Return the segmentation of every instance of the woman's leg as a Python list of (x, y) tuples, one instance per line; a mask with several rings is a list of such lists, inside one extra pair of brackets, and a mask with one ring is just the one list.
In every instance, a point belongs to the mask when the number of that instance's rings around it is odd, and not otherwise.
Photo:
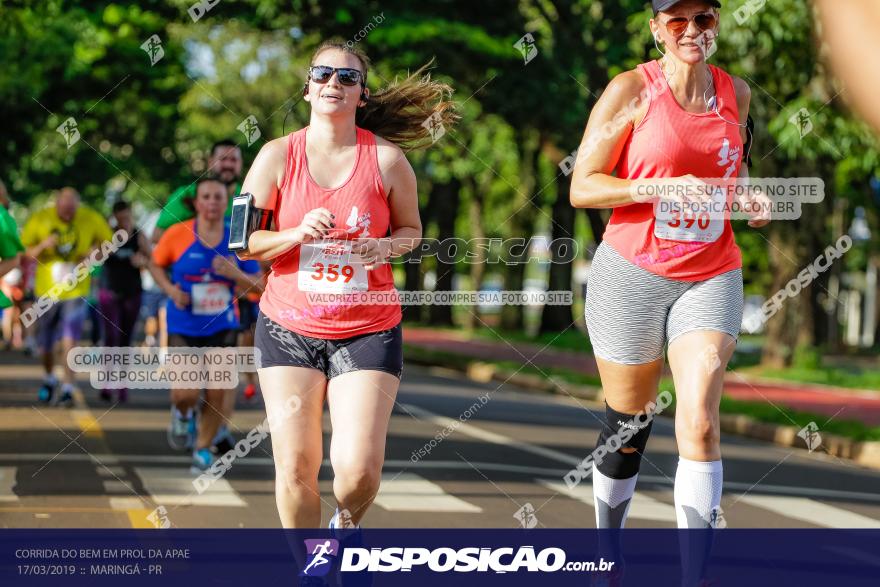
[[(679, 285), (631, 263), (605, 243), (601, 243), (594, 256), (589, 276), (585, 313), (587, 325), (600, 373), (606, 408), (593, 457), (592, 475), (597, 528), (623, 528), (635, 487), (642, 458), (650, 434), (652, 419), (642, 425), (632, 423), (633, 417), (644, 411), (655, 398), (662, 369), (668, 309), (681, 292)], [(628, 428), (635, 432), (627, 442), (617, 443), (615, 438)]]
[[(735, 270), (692, 285), (670, 309), (667, 331), (670, 342), (668, 356), (674, 379), (677, 398), (675, 424), (680, 457), (675, 478), (674, 498), (679, 528), (710, 529), (719, 526), (723, 479), (720, 443), (719, 408), (726, 368), (735, 348), (737, 335), (741, 326), (743, 302), (742, 275), (740, 270)], [(712, 532), (685, 532), (680, 543), (684, 585), (695, 585), (704, 577), (712, 542)]]
[(287, 528), (318, 528), (321, 524), (321, 501), (318, 486), (318, 475), (323, 457), (322, 446), (322, 414), (327, 385), (327, 379), (321, 370), (299, 367), (276, 366), (259, 369), (258, 373), (266, 407), (276, 469), (276, 500), (282, 527)]
[(347, 511), (352, 524), (357, 526), (378, 492), (385, 453), (386, 438), (390, 417), (396, 398), (400, 380), (394, 375), (382, 371), (370, 370), (359, 370), (345, 373), (332, 378), (328, 385), (328, 397), (332, 426), (330, 457), (334, 472), (334, 492), (340, 511)]
[(727, 333), (705, 330), (687, 332), (676, 338), (669, 347), (669, 359), (675, 383), (677, 400), (675, 420), (676, 436), (680, 457), (675, 487), (676, 506), (679, 527), (705, 527), (714, 521), (713, 516), (720, 504), (722, 479), (720, 440), (719, 407), (726, 367), (735, 347), (736, 340)]
[(597, 358), (606, 406), (606, 420), (597, 442), (597, 448), (604, 445), (609, 451), (600, 459), (595, 459), (592, 471), (597, 528), (623, 528), (632, 498), (634, 493), (643, 454), (651, 429), (650, 422), (627, 442), (615, 451), (607, 440), (624, 429), (622, 424), (629, 422), (641, 412), (646, 412), (651, 402), (655, 401), (663, 364), (663, 358), (647, 363), (634, 365), (617, 364)]

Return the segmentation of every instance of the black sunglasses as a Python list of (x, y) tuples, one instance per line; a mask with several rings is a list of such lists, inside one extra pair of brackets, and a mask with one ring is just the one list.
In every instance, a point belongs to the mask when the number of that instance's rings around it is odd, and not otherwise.
[(364, 76), (359, 70), (352, 68), (335, 68), (328, 66), (319, 65), (309, 67), (309, 78), (317, 83), (323, 84), (329, 81), (335, 72), (340, 84), (347, 86), (353, 86), (360, 83), (363, 84)]

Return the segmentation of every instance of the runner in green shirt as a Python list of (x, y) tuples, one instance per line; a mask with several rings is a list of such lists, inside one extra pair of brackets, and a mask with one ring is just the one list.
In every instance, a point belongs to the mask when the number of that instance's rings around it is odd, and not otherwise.
[[(21, 255), (24, 249), (19, 237), (16, 223), (7, 210), (8, 202), (4, 185), (0, 181), (0, 278), (13, 269), (19, 266)], [(0, 290), (0, 309), (11, 307), (13, 303)]]
[[(208, 171), (216, 175), (222, 182), (226, 184), (230, 195), (226, 216), (231, 215), (232, 196), (239, 194), (242, 168), (242, 156), (240, 148), (234, 141), (227, 139), (215, 143), (212, 147), (208, 162)], [(162, 234), (173, 224), (184, 221), (194, 217), (194, 211), (187, 205), (195, 196), (195, 183), (180, 187), (172, 193), (161, 212), (152, 235), (152, 243), (157, 243)]]

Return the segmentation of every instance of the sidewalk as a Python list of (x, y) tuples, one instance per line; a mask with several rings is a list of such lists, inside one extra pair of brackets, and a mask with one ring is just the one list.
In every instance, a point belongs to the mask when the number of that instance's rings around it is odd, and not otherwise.
[[(880, 390), (874, 394), (867, 394), (863, 391), (798, 383), (758, 381), (745, 377), (733, 370), (726, 375), (724, 395), (736, 400), (769, 403), (788, 407), (795, 410), (819, 413), (838, 420), (856, 420), (872, 426), (880, 426)], [(415, 347), (464, 355), (471, 359), (484, 360), (504, 360), (527, 364), (527, 361), (540, 368), (562, 368), (592, 376), (598, 376), (598, 369), (593, 354), (561, 350), (534, 344), (518, 342), (495, 342), (479, 339), (469, 339), (467, 334), (414, 327), (404, 327), (404, 340), (406, 344)]]

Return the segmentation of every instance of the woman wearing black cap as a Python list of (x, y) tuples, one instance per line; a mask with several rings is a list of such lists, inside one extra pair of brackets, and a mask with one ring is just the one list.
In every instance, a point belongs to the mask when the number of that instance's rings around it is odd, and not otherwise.
[[(739, 334), (743, 303), (741, 259), (728, 218), (722, 215), (688, 222), (657, 216), (647, 187), (704, 185), (697, 178), (734, 179), (747, 176), (748, 136), (746, 125), (751, 94), (746, 83), (707, 63), (717, 37), (720, 2), (713, 0), (655, 0), (649, 25), (662, 58), (616, 76), (595, 105), (580, 148), (571, 186), (571, 204), (580, 208), (613, 208), (613, 213), (591, 266), (585, 314), (605, 393), (607, 421), (597, 443), (608, 452), (594, 451), (592, 472), (597, 523), (600, 528), (623, 528), (651, 427), (651, 418), (634, 418), (656, 399), (666, 345), (677, 392), (675, 432), (680, 455), (675, 479), (674, 498), (679, 528), (715, 528), (720, 508), (722, 481), (719, 421), (719, 406), (725, 369)], [(685, 566), (685, 584), (694, 585), (702, 578), (705, 556), (695, 556)], [(754, 227), (766, 225), (767, 218), (754, 218), (748, 223)], [(612, 554), (619, 560), (619, 544), (611, 544)]]

